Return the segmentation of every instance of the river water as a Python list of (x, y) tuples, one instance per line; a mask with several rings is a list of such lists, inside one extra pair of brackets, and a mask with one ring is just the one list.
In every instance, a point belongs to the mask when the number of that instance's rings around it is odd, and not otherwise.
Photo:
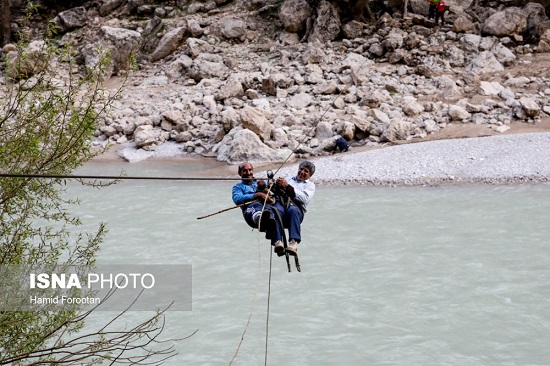
[[(284, 259), (274, 256), (272, 261), (267, 352), (267, 364), (275, 365), (550, 365), (550, 226), (547, 221), (550, 210), (550, 184), (499, 186), (387, 187), (319, 186), (303, 225), (303, 242), (300, 246), (301, 272), (288, 273)], [(193, 337), (176, 343), (177, 356), (167, 361), (167, 365), (229, 365), (246, 327), (246, 334), (233, 365), (263, 365), (266, 353), (266, 331), (270, 265), (270, 245), (243, 222), (239, 208), (200, 221), (196, 218), (232, 206), (230, 194), (232, 182), (125, 181), (119, 184), (100, 190), (71, 185), (69, 193), (83, 200), (76, 210), (83, 219), (85, 228), (92, 228), (104, 220), (110, 229), (99, 257), (98, 264), (191, 264), (193, 273), (193, 311), (168, 313), (164, 338), (183, 337), (199, 329)], [(149, 163), (88, 165), (80, 172), (106, 175), (125, 167), (129, 174), (191, 176), (201, 172), (201, 167), (176, 168), (174, 164)]]

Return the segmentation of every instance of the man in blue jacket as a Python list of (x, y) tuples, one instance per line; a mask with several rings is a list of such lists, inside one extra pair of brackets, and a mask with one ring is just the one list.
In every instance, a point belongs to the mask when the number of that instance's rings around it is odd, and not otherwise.
[(266, 186), (266, 182), (262, 180), (258, 181), (253, 177), (254, 172), (252, 164), (248, 162), (244, 162), (238, 166), (238, 173), (242, 180), (241, 182), (234, 185), (232, 189), (232, 196), (233, 202), (237, 205), (241, 205), (243, 216), (248, 225), (253, 228), (257, 228), (262, 232), (266, 232), (266, 239), (272, 239), (272, 244), (276, 253), (280, 256), (284, 254), (284, 246), (281, 240), (273, 240), (274, 232), (280, 230), (277, 226), (274, 212), (275, 208), (269, 205), (275, 201), (265, 193)]

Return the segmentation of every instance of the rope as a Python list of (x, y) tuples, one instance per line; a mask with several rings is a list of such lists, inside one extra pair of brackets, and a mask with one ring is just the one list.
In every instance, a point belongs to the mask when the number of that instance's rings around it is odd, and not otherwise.
[(272, 265), (273, 251), (270, 250), (270, 263), (269, 270), (268, 291), (267, 304), (266, 325), (265, 350), (264, 365), (265, 366), (267, 366), (268, 350), (268, 345), (269, 325), (270, 305), (271, 287), (272, 269)]
[(258, 247), (258, 267), (256, 284), (255, 289), (253, 296), (249, 314), (245, 327), (241, 336), (241, 339), (233, 356), (228, 365), (231, 366), (233, 362), (236, 358), (239, 352), (249, 325), (251, 321), (254, 306), (255, 306), (257, 295), (259, 287), (260, 272), (261, 266), (261, 259), (260, 236), (260, 232), (258, 232), (258, 242), (257, 240)]
[[(259, 286), (259, 282), (261, 265), (261, 257), (260, 236), (260, 232), (258, 229), (258, 238), (257, 242), (258, 246), (258, 267), (256, 285), (253, 297), (247, 322), (241, 336), (241, 339), (238, 345), (234, 355), (230, 361), (229, 366), (231, 366), (233, 362), (236, 358), (240, 350), (240, 348), (244, 340), (244, 337), (246, 333), (250, 323), (256, 301)], [(274, 183), (271, 183), (268, 187), (268, 193), (263, 203), (262, 210), (262, 214), (264, 213), (265, 207), (267, 203), (267, 199)], [(272, 254), (270, 250), (269, 285), (269, 293), (270, 294), (271, 279), (272, 261)], [(248, 204), (252, 202), (247, 202), (247, 203), (240, 205), (225, 210), (219, 211), (221, 212)], [(267, 329), (266, 332), (266, 353), (265, 358), (267, 363)], [(258, 225), (260, 228), (262, 217), (260, 214)], [(268, 296), (268, 308), (267, 310), (269, 318), (269, 295)], [(210, 215), (204, 217), (207, 217), (219, 213), (219, 212)]]
[(95, 179), (118, 180), (155, 180), (178, 181), (221, 181), (242, 180), (242, 178), (227, 178), (205, 177), (173, 177), (151, 176), (109, 176), (87, 175), (64, 175), (42, 174), (22, 174), (0, 173), (0, 178), (31, 178), (54, 179)]

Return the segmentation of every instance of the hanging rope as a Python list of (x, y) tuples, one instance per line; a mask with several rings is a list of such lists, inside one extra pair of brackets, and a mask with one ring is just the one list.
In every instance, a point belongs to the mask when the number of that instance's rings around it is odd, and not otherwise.
[[(233, 362), (236, 358), (239, 352), (250, 323), (256, 301), (259, 285), (260, 272), (261, 264), (260, 235), (260, 231), (258, 231), (258, 238), (257, 242), (258, 248), (258, 267), (256, 285), (254, 293), (247, 322), (241, 336), (241, 339), (233, 356), (229, 364), (231, 366)], [(267, 312), (269, 318), (269, 303), (271, 278), (272, 266), (272, 254), (270, 249), (269, 283), (268, 300), (268, 307)], [(266, 198), (264, 200), (262, 208), (262, 214), (267, 204), (267, 200), (271, 191), (274, 182), (271, 182), (268, 187)], [(267, 329), (266, 331), (266, 352), (265, 359), (267, 360)], [(262, 215), (260, 215), (258, 225), (260, 228), (262, 217)], [(230, 208), (229, 209), (242, 206), (252, 202), (250, 202)], [(212, 215), (208, 215), (207, 217)]]
[(259, 282), (261, 270), (261, 251), (260, 240), (259, 235), (260, 237), (260, 232), (258, 232), (258, 239), (257, 243), (258, 245), (258, 267), (256, 283), (255, 290), (253, 296), (249, 314), (245, 327), (241, 336), (241, 339), (233, 356), (230, 362), (229, 361), (229, 366), (231, 366), (236, 358), (239, 352), (249, 325), (251, 321), (254, 306), (255, 306), (257, 295), (259, 287)]
[(270, 305), (271, 287), (272, 269), (272, 265), (273, 251), (270, 250), (270, 262), (269, 269), (268, 290), (267, 304), (266, 319), (266, 330), (265, 343), (265, 347), (264, 366), (267, 366), (268, 352), (268, 345), (269, 327)]

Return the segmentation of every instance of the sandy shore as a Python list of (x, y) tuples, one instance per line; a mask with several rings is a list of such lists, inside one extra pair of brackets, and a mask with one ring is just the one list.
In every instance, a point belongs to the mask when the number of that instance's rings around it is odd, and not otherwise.
[[(533, 125), (521, 123), (515, 125), (505, 134), (498, 134), (485, 126), (467, 125), (450, 126), (437, 135), (432, 135), (421, 141), (402, 141), (380, 148), (357, 147), (351, 152), (312, 158), (317, 167), (314, 181), (321, 185), (346, 184), (375, 185), (421, 185), (478, 183), (495, 184), (502, 184), (524, 182), (546, 182), (550, 180), (550, 120), (546, 118), (543, 122)], [(161, 164), (165, 162), (198, 165), (205, 165), (205, 169), (200, 176), (236, 178), (236, 167), (219, 162), (212, 158), (172, 156), (165, 156), (158, 158), (150, 158)], [(277, 176), (287, 176), (295, 174), (296, 162), (290, 162), (281, 167), (281, 164), (255, 164), (256, 176), (264, 176), (267, 169), (275, 171), (281, 168)], [(113, 147), (107, 152), (95, 158), (93, 162), (123, 160), (117, 153), (121, 145)]]

